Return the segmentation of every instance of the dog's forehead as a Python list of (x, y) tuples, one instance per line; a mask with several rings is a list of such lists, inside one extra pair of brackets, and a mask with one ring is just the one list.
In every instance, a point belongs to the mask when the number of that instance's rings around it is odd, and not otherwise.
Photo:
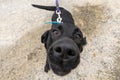
[(62, 30), (65, 30), (63, 31), (68, 33), (69, 31), (71, 33), (77, 28), (74, 24), (62, 23), (63, 24), (55, 25), (54, 25), (52, 29), (53, 29), (57, 28), (61, 26)]
[(76, 27), (76, 26), (72, 24), (62, 24), (64, 30), (68, 30), (72, 31), (77, 28)]

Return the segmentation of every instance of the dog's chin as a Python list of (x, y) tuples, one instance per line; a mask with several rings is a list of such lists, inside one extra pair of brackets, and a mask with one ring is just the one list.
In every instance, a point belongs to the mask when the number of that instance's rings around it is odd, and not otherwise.
[(70, 71), (65, 72), (61, 71), (53, 71), (54, 73), (60, 76), (64, 76), (68, 74)]
[(70, 74), (71, 69), (66, 67), (67, 68), (63, 68), (57, 65), (53, 65), (52, 63), (51, 67), (53, 72), (58, 75), (60, 76), (64, 76), (68, 74), (69, 72)]
[[(60, 62), (57, 63), (52, 62), (54, 61), (50, 62), (50, 66), (53, 72), (58, 75), (61, 76), (67, 75), (67, 74), (71, 72), (72, 69), (76, 68), (79, 63), (79, 58), (77, 59), (73, 62), (70, 62), (72, 61), (65, 63), (67, 64), (60, 65), (62, 64), (57, 64)], [(59, 61), (59, 60), (58, 59), (58, 61)]]

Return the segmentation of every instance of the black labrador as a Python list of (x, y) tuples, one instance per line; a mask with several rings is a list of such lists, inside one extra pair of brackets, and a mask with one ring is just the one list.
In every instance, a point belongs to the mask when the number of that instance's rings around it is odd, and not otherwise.
[[(76, 68), (80, 61), (80, 54), (83, 50), (83, 45), (87, 44), (86, 43), (86, 38), (83, 38), (83, 35), (81, 31), (78, 27), (76, 27), (73, 19), (71, 13), (64, 9), (65, 8), (60, 7), (62, 20), (63, 23), (59, 24), (52, 24), (52, 28), (44, 33), (41, 37), (41, 42), (45, 44), (45, 46), (47, 54), (47, 58), (45, 68), (44, 67), (45, 72), (47, 72), (51, 69), (52, 69), (54, 73), (58, 75), (63, 76), (69, 73), (72, 69)], [(47, 6), (35, 5), (33, 4), (32, 6), (42, 9), (46, 9), (47, 10), (52, 11), (56, 11), (56, 7), (54, 6)], [(57, 12), (54, 12), (54, 13), (52, 17), (52, 21), (56, 21), (57, 17), (58, 17), (56, 13)]]

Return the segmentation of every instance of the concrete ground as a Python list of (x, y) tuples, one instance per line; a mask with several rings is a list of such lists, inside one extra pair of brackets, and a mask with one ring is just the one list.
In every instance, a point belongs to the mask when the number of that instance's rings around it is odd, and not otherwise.
[(60, 0), (60, 6), (62, 6), (71, 12), (74, 17), (76, 24), (82, 31), (86, 37), (87, 38), (87, 42), (88, 44), (84, 47), (84, 51), (81, 54), (81, 62), (77, 68), (71, 71), (71, 73), (63, 77), (55, 75), (51, 70), (48, 74), (44, 72), (44, 68), (46, 56), (46, 52), (45, 51), (44, 46), (40, 41), (40, 36), (47, 30), (52, 26), (44, 23), (51, 20), (50, 19), (53, 12), (38, 9), (31, 6), (34, 3), (44, 5), (55, 5), (55, 0), (0, 0), (0, 80), (120, 80), (120, 0), (114, 0), (116, 1), (110, 0)]

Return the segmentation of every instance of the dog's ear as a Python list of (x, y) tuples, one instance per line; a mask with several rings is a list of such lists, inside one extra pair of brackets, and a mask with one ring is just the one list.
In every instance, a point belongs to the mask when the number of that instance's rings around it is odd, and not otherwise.
[(49, 31), (49, 30), (45, 32), (41, 37), (41, 42), (44, 43), (46, 42), (48, 37)]
[(83, 46), (87, 44), (86, 37), (85, 37), (81, 40), (81, 44), (79, 46), (80, 52), (84, 51), (83, 50)]
[(86, 38), (85, 36), (82, 40), (82, 44), (83, 46), (87, 44)]

